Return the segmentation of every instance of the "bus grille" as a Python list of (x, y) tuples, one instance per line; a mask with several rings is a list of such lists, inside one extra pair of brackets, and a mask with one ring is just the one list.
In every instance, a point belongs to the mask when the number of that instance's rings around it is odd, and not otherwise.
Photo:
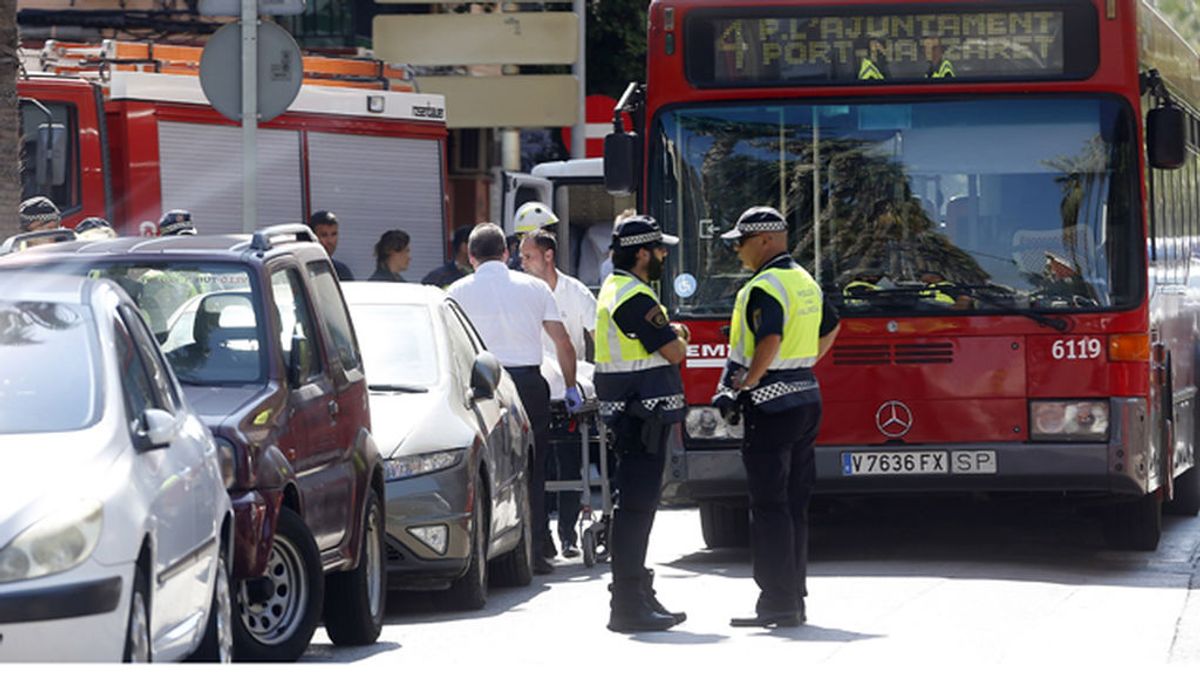
[(954, 359), (954, 344), (949, 342), (913, 344), (915, 343), (891, 345), (840, 345), (834, 348), (834, 366), (870, 366), (893, 365), (946, 364), (952, 363)]

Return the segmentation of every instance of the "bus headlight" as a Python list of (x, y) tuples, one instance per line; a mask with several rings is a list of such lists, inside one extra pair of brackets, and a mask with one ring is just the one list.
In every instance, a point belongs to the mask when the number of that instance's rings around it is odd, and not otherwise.
[(1107, 440), (1109, 428), (1109, 402), (1105, 400), (1067, 400), (1063, 401), (1030, 401), (1030, 419), (1031, 439), (1036, 440), (1064, 441), (1077, 440)]
[(704, 406), (694, 406), (689, 408), (685, 423), (685, 427), (688, 437), (697, 440), (712, 440), (743, 439), (743, 426), (740, 424), (733, 426), (728, 425), (722, 418), (717, 408)]

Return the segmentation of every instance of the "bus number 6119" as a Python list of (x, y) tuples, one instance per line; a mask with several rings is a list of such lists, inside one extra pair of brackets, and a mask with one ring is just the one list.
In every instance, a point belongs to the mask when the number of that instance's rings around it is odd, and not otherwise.
[(1062, 339), (1057, 340), (1052, 344), (1051, 354), (1054, 360), (1070, 360), (1095, 359), (1100, 357), (1102, 350), (1102, 345), (1100, 339), (1094, 338)]

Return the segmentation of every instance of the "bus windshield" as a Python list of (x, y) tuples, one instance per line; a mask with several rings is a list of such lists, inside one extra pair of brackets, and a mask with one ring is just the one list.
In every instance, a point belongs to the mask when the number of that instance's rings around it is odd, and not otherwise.
[(787, 216), (792, 256), (815, 276), (842, 315), (903, 315), (941, 312), (1082, 311), (1133, 306), (1141, 297), (1143, 244), (1137, 198), (1136, 147), (1131, 109), (1117, 98), (1074, 96), (831, 103), (780, 102), (682, 107), (658, 113), (651, 132), (650, 211), (669, 230), (683, 235), (663, 291), (683, 316), (728, 316), (737, 290), (749, 274), (719, 239), (746, 207), (772, 205)]

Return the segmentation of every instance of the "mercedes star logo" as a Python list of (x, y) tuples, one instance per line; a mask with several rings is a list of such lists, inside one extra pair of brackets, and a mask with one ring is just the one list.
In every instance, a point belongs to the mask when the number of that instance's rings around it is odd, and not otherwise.
[(896, 400), (891, 400), (882, 404), (877, 411), (875, 418), (877, 427), (881, 433), (890, 438), (898, 438), (903, 436), (911, 429), (913, 422), (913, 416), (911, 411), (903, 402)]

